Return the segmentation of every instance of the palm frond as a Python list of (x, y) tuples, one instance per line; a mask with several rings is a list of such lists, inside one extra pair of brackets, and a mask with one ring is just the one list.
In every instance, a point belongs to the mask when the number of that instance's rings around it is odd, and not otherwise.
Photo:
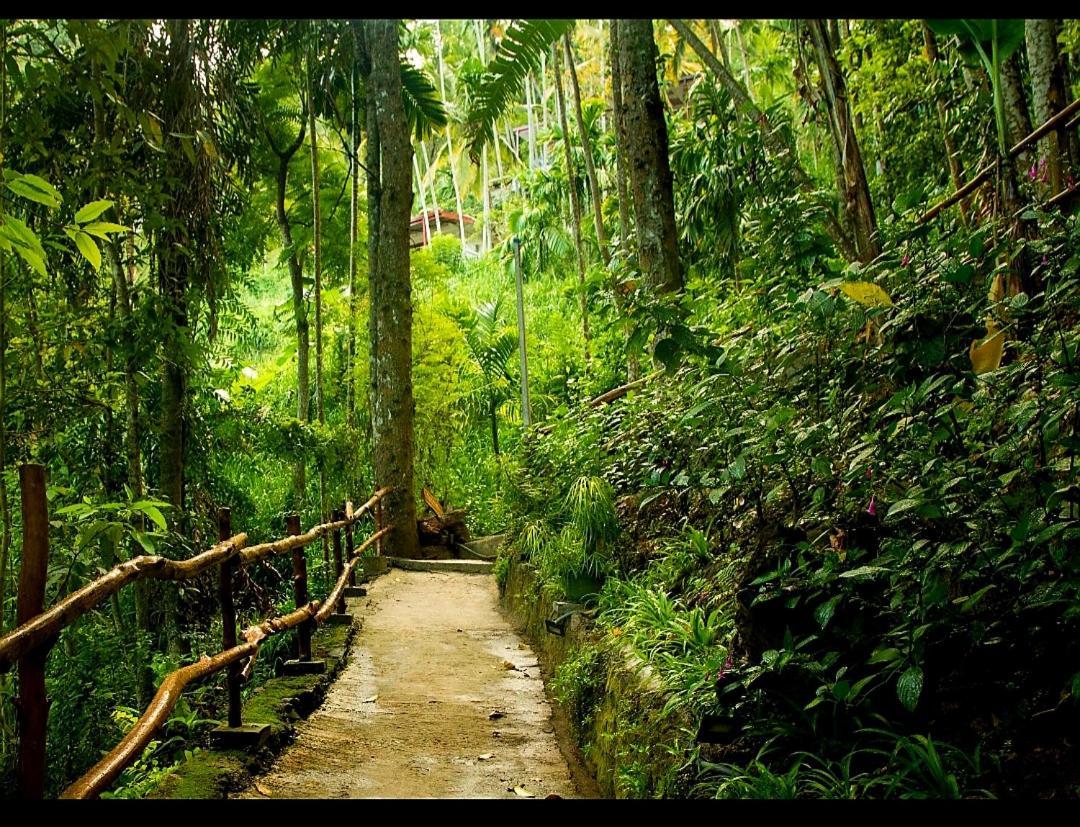
[(424, 72), (403, 59), (401, 65), (401, 76), (405, 114), (417, 140), (422, 140), (446, 126), (448, 117), (446, 108), (432, 82)]
[(573, 20), (514, 20), (508, 27), (495, 55), (487, 67), (481, 84), (472, 96), (466, 120), (466, 141), (471, 159), (476, 162), (484, 145), (494, 137), (494, 125), (521, 92), (529, 72), (540, 69), (541, 56), (575, 25)]

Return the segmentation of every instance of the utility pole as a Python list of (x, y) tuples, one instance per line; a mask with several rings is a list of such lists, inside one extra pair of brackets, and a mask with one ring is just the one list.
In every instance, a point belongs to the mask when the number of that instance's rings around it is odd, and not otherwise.
[(513, 239), (514, 256), (516, 279), (516, 295), (520, 358), (521, 378), (522, 414), (523, 426), (527, 428), (531, 425), (531, 414), (528, 385), (528, 376), (526, 348), (521, 259), (521, 238), (516, 235)]

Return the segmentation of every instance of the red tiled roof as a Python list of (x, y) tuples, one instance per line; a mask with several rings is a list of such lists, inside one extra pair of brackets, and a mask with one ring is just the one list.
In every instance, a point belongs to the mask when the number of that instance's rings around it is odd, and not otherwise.
[[(468, 215), (463, 215), (459, 217), (457, 213), (445, 210), (438, 211), (440, 221), (444, 221), (457, 222), (461, 220), (468, 224), (475, 223), (475, 219)], [(417, 214), (410, 219), (410, 226), (422, 226), (424, 219), (424, 213), (422, 212)], [(436, 211), (430, 208), (427, 212), (429, 221), (434, 221)]]

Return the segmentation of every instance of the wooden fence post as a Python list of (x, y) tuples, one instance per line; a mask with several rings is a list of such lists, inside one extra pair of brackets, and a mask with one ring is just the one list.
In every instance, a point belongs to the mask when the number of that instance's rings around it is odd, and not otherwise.
[[(46, 735), (49, 704), (45, 692), (45, 665), (54, 639), (21, 657), (18, 664), (19, 684), (19, 720), (18, 791), (22, 799), (40, 799), (44, 797), (46, 759)], [(49, 548), (45, 469), (41, 464), (24, 464), (19, 467), (23, 532), (22, 558), (19, 577), (16, 624), (21, 625), (43, 612)]]
[[(308, 603), (306, 560), (305, 548), (301, 547), (292, 549), (294, 604), (297, 609)], [(298, 655), (298, 661), (311, 661), (311, 621), (306, 621), (297, 627)], [(287, 535), (293, 536), (301, 534), (300, 523), (300, 515), (296, 512), (286, 515)]]
[[(345, 534), (345, 560), (351, 560), (354, 554), (353, 522), (346, 527)], [(355, 587), (355, 574), (356, 568), (355, 566), (350, 570), (348, 586)], [(345, 502), (344, 509), (347, 517), (351, 518), (353, 511), (352, 502)]]
[[(234, 576), (239, 567), (239, 560), (235, 555), (221, 564), (219, 574), (219, 597), (221, 605), (223, 632), (223, 651), (237, 646), (236, 615), (233, 593)], [(241, 663), (237, 662), (227, 666), (228, 727), (239, 728), (242, 724), (241, 689)], [(218, 510), (218, 533), (219, 541), (224, 541), (232, 537), (231, 512), (229, 508), (223, 507)]]
[[(332, 547), (335, 570), (334, 583), (340, 577), (343, 570), (341, 530), (336, 528), (332, 533)], [(340, 614), (346, 614), (346, 608), (344, 594), (338, 600), (335, 606), (334, 611)], [(344, 510), (333, 510), (331, 519), (336, 522), (344, 519)]]
[[(382, 497), (376, 502), (375, 519), (375, 525), (376, 531), (382, 530), (383, 524), (383, 516)], [(379, 537), (376, 541), (376, 555), (381, 557), (383, 553), (383, 538)]]

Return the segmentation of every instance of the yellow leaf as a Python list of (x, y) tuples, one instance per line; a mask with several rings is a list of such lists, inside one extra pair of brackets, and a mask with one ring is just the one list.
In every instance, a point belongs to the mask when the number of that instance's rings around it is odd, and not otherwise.
[(888, 294), (879, 286), (870, 282), (845, 282), (840, 285), (840, 291), (853, 300), (866, 306), (876, 307), (881, 306), (892, 307), (893, 303)]
[(1005, 296), (1005, 279), (1003, 273), (998, 273), (993, 278), (990, 289), (988, 294), (988, 298), (991, 303), (995, 303), (1001, 301)]
[(257, 782), (254, 785), (257, 792), (266, 797), (271, 797), (272, 795), (271, 791), (268, 788)]
[(987, 326), (987, 337), (980, 341), (972, 342), (969, 353), (974, 373), (979, 374), (995, 370), (999, 367), (1003, 356), (1004, 336), (1004, 331), (999, 329), (994, 321), (988, 321)]

